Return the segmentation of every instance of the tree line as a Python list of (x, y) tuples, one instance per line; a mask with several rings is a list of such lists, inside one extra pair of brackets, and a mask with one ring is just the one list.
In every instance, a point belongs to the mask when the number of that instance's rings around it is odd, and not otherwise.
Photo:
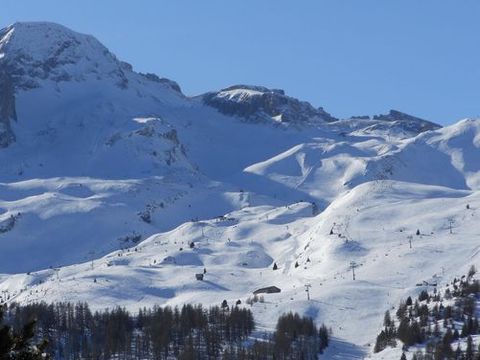
[[(181, 307), (164, 307), (142, 308), (135, 315), (120, 307), (110, 310), (92, 312), (86, 303), (57, 302), (52, 304), (40, 303), (25, 305), (12, 304), (2, 308), (4, 326), (0, 326), (0, 360), (36, 359), (40, 356), (61, 360), (92, 359), (100, 360), (117, 359), (177, 359), (186, 360), (209, 359), (315, 359), (329, 344), (329, 331), (324, 325), (316, 327), (312, 319), (291, 313), (279, 317), (274, 334), (252, 336), (255, 326), (254, 318), (250, 310), (239, 306), (227, 307), (214, 306), (207, 309), (199, 305), (185, 305)], [(7, 339), (24, 339), (23, 346), (25, 351), (31, 351), (33, 357), (22, 357), (12, 351), (12, 344), (4, 346), (9, 357), (2, 357), (2, 344), (8, 343)]]

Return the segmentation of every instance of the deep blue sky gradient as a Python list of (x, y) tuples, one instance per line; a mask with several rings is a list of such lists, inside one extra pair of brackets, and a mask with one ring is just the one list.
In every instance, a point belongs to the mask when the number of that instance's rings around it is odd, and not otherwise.
[(383, 113), (393, 108), (445, 124), (467, 117), (480, 117), (479, 81), (480, 77), (480, 0), (285, 0), (81, 0), (0, 0), (0, 27), (19, 21), (40, 20), (58, 22), (77, 31), (94, 35), (120, 58), (132, 64), (137, 71), (154, 73), (178, 81), (186, 95), (193, 95), (239, 83), (255, 84), (285, 89), (288, 94), (321, 106), (337, 117)]

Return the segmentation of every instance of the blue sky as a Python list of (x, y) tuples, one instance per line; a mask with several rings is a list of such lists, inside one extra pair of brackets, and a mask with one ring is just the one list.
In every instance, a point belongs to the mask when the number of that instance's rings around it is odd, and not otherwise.
[(168, 0), (84, 0), (80, 1), (50, 0), (1, 0), (0, 27), (19, 21), (43, 20), (57, 22), (78, 31), (93, 34), (120, 58), (131, 63), (137, 71), (152, 72), (178, 81), (186, 95), (192, 95), (238, 83), (256, 84), (285, 89), (288, 94), (310, 102), (340, 117), (355, 115), (383, 113), (393, 108), (445, 124), (467, 117), (480, 117), (480, 55), (479, 36), (480, 0), (298, 0)]

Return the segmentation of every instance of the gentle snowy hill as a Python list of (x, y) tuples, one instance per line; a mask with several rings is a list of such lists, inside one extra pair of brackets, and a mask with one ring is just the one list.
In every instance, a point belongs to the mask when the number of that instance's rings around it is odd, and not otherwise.
[[(257, 288), (274, 285), (282, 289), (281, 293), (265, 295), (265, 302), (252, 304), (259, 330), (271, 330), (278, 315), (289, 310), (299, 311), (331, 326), (337, 338), (328, 350), (329, 358), (362, 358), (370, 353), (386, 307), (396, 305), (399, 299), (422, 290), (415, 285), (423, 280), (444, 283), (465, 272), (471, 264), (480, 264), (478, 213), (480, 206), (480, 120), (467, 120), (445, 127), (393, 110), (387, 115), (339, 120), (322, 109), (275, 90), (257, 86), (239, 85), (191, 98), (184, 96), (175, 82), (150, 74), (140, 74), (118, 59), (96, 39), (50, 23), (17, 23), (0, 31), (0, 255), (0, 296), (3, 301), (88, 301), (96, 308), (120, 305), (133, 309), (146, 305), (174, 305), (186, 302), (213, 304), (241, 299), (243, 305)], [(351, 280), (350, 262), (356, 262), (357, 280)], [(206, 269), (205, 281), (196, 281), (194, 276)], [(311, 300), (307, 301), (305, 287), (309, 283)]]
[(442, 186), (458, 189), (478, 189), (480, 152), (480, 120), (465, 120), (448, 127), (423, 133), (414, 138), (386, 140), (378, 137), (345, 135), (339, 138), (313, 138), (312, 142), (297, 145), (276, 156), (246, 168), (246, 172), (252, 173), (288, 187), (301, 191), (315, 199), (331, 201), (344, 191), (369, 181), (389, 179)]

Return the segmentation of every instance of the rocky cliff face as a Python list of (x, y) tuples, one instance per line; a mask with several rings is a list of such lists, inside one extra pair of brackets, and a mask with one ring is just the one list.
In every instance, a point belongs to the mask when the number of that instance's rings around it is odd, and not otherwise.
[(309, 103), (285, 95), (284, 90), (274, 89), (269, 89), (264, 87), (243, 85), (237, 85), (223, 89), (217, 92), (211, 92), (201, 96), (202, 101), (207, 105), (216, 108), (221, 112), (228, 115), (235, 115), (251, 122), (272, 122), (282, 124), (307, 125), (317, 123), (329, 122), (337, 120), (328, 113), (322, 108), (315, 108)]
[(394, 122), (402, 125), (402, 127), (406, 130), (418, 133), (427, 131), (432, 130), (439, 129), (441, 126), (432, 122), (411, 115), (395, 110), (390, 110), (389, 114), (375, 115), (372, 119), (389, 122)]
[(0, 148), (5, 148), (15, 141), (15, 136), (11, 127), (11, 121), (16, 121), (15, 95), (13, 82), (6, 68), (3, 68), (0, 62)]

